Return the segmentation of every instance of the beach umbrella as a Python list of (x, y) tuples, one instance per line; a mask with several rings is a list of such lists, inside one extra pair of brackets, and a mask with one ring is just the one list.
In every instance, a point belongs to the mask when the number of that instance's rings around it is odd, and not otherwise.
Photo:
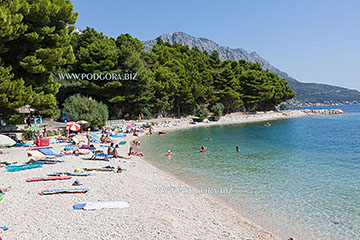
[(16, 142), (12, 139), (9, 137), (4, 135), (0, 135), (0, 145), (5, 146), (12, 146), (16, 144)]
[(88, 122), (84, 120), (81, 120), (76, 123), (80, 125), (83, 124), (87, 124)]
[(122, 130), (120, 128), (116, 127), (115, 128), (111, 130), (114, 132), (121, 132)]
[(69, 130), (74, 131), (79, 131), (80, 129), (80, 124), (79, 124), (76, 122), (69, 122), (66, 124), (69, 128)]

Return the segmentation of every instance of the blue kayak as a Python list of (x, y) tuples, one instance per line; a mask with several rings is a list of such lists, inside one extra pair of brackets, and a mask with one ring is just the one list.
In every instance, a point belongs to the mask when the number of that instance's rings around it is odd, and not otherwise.
[(44, 163), (40, 162), (41, 163), (35, 163), (20, 165), (14, 165), (6, 166), (5, 169), (10, 172), (19, 171), (30, 169), (37, 168), (41, 167)]

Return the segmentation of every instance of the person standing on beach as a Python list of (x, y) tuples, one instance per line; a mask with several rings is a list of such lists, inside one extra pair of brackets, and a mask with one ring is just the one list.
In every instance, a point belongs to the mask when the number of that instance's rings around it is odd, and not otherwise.
[(47, 126), (44, 126), (43, 133), (43, 137), (46, 138), (47, 138)]
[(30, 113), (27, 119), (27, 123), (28, 127), (31, 127), (31, 118), (32, 120), (31, 115)]

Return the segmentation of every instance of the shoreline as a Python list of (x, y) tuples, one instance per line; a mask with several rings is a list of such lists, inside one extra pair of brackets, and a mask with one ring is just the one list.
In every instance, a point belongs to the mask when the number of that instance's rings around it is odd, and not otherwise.
[[(0, 204), (2, 215), (1, 225), (10, 229), (0, 235), (5, 239), (72, 239), (75, 235), (77, 239), (128, 239), (130, 235), (132, 239), (260, 239), (283, 239), (244, 217), (228, 204), (215, 196), (204, 194), (157, 194), (154, 188), (164, 186), (192, 186), (174, 175), (159, 168), (146, 158), (132, 157), (136, 164), (126, 163), (113, 159), (109, 162), (85, 160), (90, 156), (67, 156), (62, 158), (65, 162), (52, 165), (45, 165), (40, 168), (17, 172), (8, 172), (0, 167), (0, 189), (12, 185), (11, 191), (7, 192)], [(127, 169), (122, 173), (111, 173), (95, 172), (96, 176), (61, 181), (54, 181), (27, 183), (25, 178), (34, 177), (43, 177), (52, 172), (72, 171), (76, 168), (87, 167), (99, 167), (107, 165), (121, 166)], [(279, 116), (279, 113), (272, 114), (267, 113), (256, 117), (241, 117), (235, 116), (223, 119), (228, 121), (211, 124), (187, 124), (183, 125), (177, 122), (177, 126), (165, 127), (172, 130), (198, 126), (211, 126), (217, 124), (233, 124), (260, 121), (269, 121), (286, 118), (305, 116), (307, 114), (292, 114)], [(72, 209), (73, 204), (88, 202), (102, 202), (104, 201), (125, 201), (130, 204), (130, 208), (124, 209), (107, 209), (91, 211), (76, 211)], [(75, 188), (70, 185), (76, 179), (80, 180), (83, 184), (80, 188), (90, 188), (89, 192), (85, 194), (74, 194), (47, 196), (37, 195), (41, 190), (59, 188)], [(14, 148), (4, 150), (9, 153), (0, 155), (0, 160), (12, 162), (16, 161), (21, 164), (28, 160), (26, 156), (27, 148)], [(127, 145), (119, 147), (121, 155), (126, 155), (129, 147), (129, 142), (137, 138), (133, 136), (126, 136)], [(68, 144), (51, 144), (55, 153), (59, 153), (62, 148)], [(163, 126), (157, 126), (154, 131), (161, 130)], [(80, 136), (80, 140), (84, 141), (86, 137)], [(98, 145), (98, 149), (107, 150)], [(117, 142), (121, 139), (113, 139)]]

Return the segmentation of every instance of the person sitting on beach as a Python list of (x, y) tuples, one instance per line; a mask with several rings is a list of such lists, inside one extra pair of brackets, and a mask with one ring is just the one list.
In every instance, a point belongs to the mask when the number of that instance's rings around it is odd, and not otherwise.
[(0, 193), (2, 193), (3, 194), (11, 189), (11, 186), (10, 186), (6, 188), (0, 188)]
[(113, 145), (114, 147), (114, 143), (111, 143), (109, 147), (108, 146), (107, 154), (109, 155), (113, 155), (114, 149)]
[(133, 151), (133, 147), (130, 147), (129, 150), (129, 155), (132, 155), (144, 157), (144, 154), (141, 152), (135, 152)]
[(113, 157), (116, 158), (130, 159), (132, 157), (125, 157), (120, 155), (119, 152), (119, 147), (118, 143), (115, 147), (115, 149), (113, 151)]
[(239, 148), (240, 147), (236, 146), (236, 152), (240, 152)]
[(90, 153), (88, 152), (81, 152), (77, 146), (72, 150), (65, 150), (65, 149), (60, 152), (61, 154), (70, 155), (86, 155)]
[(203, 146), (205, 145), (202, 145), (200, 151), (200, 152), (204, 152), (208, 150)]

